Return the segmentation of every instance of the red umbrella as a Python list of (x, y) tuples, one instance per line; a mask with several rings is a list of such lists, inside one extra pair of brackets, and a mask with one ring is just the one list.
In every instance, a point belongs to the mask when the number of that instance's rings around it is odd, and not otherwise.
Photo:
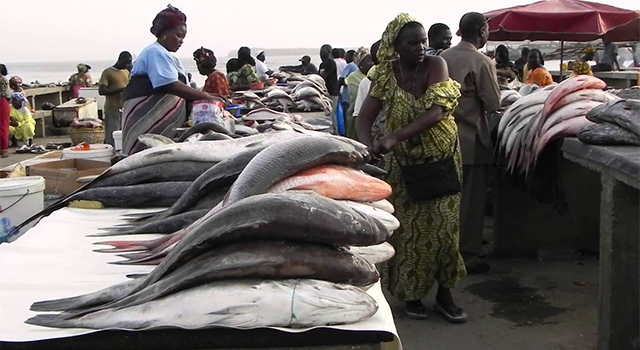
[(638, 25), (640, 17), (640, 12), (597, 3), (575, 0), (549, 0), (526, 5), (497, 10), (485, 13), (485, 16), (491, 19), (489, 23), (489, 39), (493, 41), (553, 40), (568, 41), (594, 41), (610, 31), (612, 41), (640, 41), (640, 29)]
[(564, 41), (592, 41), (605, 36), (612, 41), (640, 41), (640, 11), (627, 10), (603, 4), (577, 0), (548, 0), (525, 5), (492, 11), (484, 14), (489, 20), (489, 40), (495, 41), (554, 40), (561, 40), (561, 62), (560, 75), (562, 78), (562, 69)]

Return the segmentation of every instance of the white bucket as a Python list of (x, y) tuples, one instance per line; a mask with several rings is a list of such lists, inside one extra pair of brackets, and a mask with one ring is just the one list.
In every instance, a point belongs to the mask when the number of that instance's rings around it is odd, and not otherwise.
[(114, 131), (112, 134), (114, 141), (115, 151), (120, 151), (122, 148), (122, 131), (120, 130), (116, 130), (118, 131)]
[(113, 147), (108, 144), (90, 144), (90, 150), (75, 150), (75, 147), (72, 147), (64, 149), (62, 159), (85, 159), (97, 161), (105, 162), (110, 164), (113, 153)]
[[(0, 179), (0, 205), (1, 209), (0, 216), (0, 235), (3, 236), (11, 231), (12, 228), (20, 224), (33, 215), (44, 209), (44, 199), (45, 179), (40, 176), (34, 176), (30, 177), (24, 177)], [(16, 239), (30, 228), (35, 225), (35, 222), (22, 228), (19, 233), (13, 234), (6, 239), (10, 242)]]

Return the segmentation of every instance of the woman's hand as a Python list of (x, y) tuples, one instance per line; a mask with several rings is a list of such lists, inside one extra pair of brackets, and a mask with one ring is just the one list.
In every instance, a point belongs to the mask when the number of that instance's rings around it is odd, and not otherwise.
[(379, 139), (377, 141), (374, 145), (373, 152), (374, 156), (380, 157), (390, 152), (394, 148), (399, 144), (397, 137), (393, 134), (386, 136)]

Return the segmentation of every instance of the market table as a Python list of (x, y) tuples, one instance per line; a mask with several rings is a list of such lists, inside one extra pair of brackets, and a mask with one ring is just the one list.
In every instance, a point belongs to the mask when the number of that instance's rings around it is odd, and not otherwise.
[(639, 196), (640, 182), (640, 148), (624, 146), (597, 146), (585, 144), (574, 138), (566, 138), (562, 146), (563, 156), (567, 159), (599, 173), (601, 177), (602, 190), (600, 196), (600, 248), (598, 328), (598, 350), (632, 349), (633, 344), (638, 347), (640, 328), (639, 316), (640, 258)]
[(378, 302), (378, 312), (370, 319), (352, 325), (299, 329), (267, 328), (245, 330), (226, 328), (198, 330), (163, 329), (139, 332), (116, 330), (58, 329), (28, 325), (23, 322), (36, 313), (29, 311), (29, 305), (35, 301), (71, 296), (94, 291), (125, 280), (125, 275), (133, 273), (147, 273), (153, 268), (149, 266), (120, 266), (106, 263), (120, 259), (113, 254), (98, 253), (91, 251), (97, 248), (95, 242), (116, 239), (150, 239), (158, 236), (152, 235), (101, 237), (86, 237), (100, 228), (117, 224), (123, 214), (142, 210), (113, 209), (93, 210), (64, 208), (43, 219), (34, 227), (13, 243), (0, 245), (0, 349), (183, 349), (205, 349), (340, 350), (361, 350), (402, 349), (397, 334), (390, 308), (384, 297), (379, 282), (367, 292)]

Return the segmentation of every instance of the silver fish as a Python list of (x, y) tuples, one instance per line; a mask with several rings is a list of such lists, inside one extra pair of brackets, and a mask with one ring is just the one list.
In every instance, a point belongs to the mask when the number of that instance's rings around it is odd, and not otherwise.
[(370, 158), (365, 146), (352, 141), (330, 136), (324, 137), (306, 137), (283, 141), (269, 147), (254, 157), (241, 174), (229, 191), (228, 198), (224, 201), (224, 205), (231, 204), (249, 196), (266, 193), (267, 189), (279, 181), (300, 171), (324, 164), (332, 164), (357, 166), (365, 163)]
[(300, 280), (247, 280), (214, 282), (182, 291), (141, 305), (118, 309), (108, 309), (89, 314), (76, 319), (64, 320), (56, 315), (39, 315), (27, 320), (27, 323), (50, 327), (73, 328), (143, 330), (155, 328), (174, 327), (188, 329), (198, 329), (214, 327), (230, 327), (247, 329), (267, 327), (285, 327), (292, 328), (311, 327), (353, 323), (368, 319), (377, 312), (377, 304), (373, 298), (359, 288), (342, 284), (336, 284), (323, 281), (302, 279)]

